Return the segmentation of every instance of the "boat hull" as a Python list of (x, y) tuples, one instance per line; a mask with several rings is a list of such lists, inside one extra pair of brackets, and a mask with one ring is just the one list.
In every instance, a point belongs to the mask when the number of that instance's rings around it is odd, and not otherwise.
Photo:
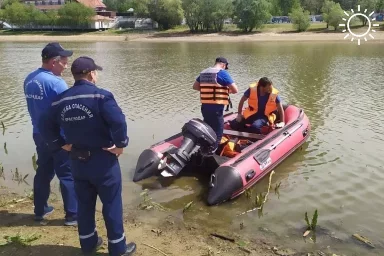
[[(216, 205), (235, 198), (251, 187), (270, 172), (290, 155), (306, 141), (309, 137), (311, 128), (309, 120), (302, 109), (289, 105), (285, 107), (285, 127), (274, 130), (265, 136), (245, 133), (232, 130), (229, 124), (230, 121), (236, 118), (237, 113), (231, 113), (224, 116), (224, 134), (235, 135), (244, 138), (258, 138), (249, 146), (244, 149), (237, 155), (231, 158), (219, 156), (210, 157), (216, 164), (210, 165), (210, 172), (211, 176), (208, 184), (209, 188), (207, 198), (208, 205)], [(180, 146), (183, 138), (181, 133), (152, 145), (150, 148), (143, 151), (138, 160), (133, 180), (136, 182), (160, 174), (158, 168), (161, 160), (162, 154), (171, 148)], [(195, 161), (191, 161), (192, 166)]]

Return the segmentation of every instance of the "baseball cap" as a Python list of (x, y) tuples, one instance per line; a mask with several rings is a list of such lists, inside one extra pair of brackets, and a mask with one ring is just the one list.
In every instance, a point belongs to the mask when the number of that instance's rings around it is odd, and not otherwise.
[(226, 69), (228, 69), (228, 64), (229, 64), (226, 58), (222, 57), (217, 57), (216, 59), (216, 63), (222, 63), (226, 64), (225, 70)]
[(82, 56), (73, 61), (71, 68), (72, 75), (73, 74), (85, 74), (95, 70), (103, 70), (103, 68), (97, 65), (93, 59), (89, 57), (85, 56)]
[(60, 44), (56, 42), (52, 42), (52, 43), (47, 44), (42, 51), (42, 56), (44, 59), (48, 59), (53, 58), (58, 56), (65, 57), (69, 57), (73, 55), (73, 51), (65, 50)]

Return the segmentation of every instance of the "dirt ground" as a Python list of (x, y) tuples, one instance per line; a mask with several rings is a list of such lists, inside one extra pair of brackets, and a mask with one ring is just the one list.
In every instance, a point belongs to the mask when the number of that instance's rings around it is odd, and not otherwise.
[[(182, 219), (160, 212), (156, 214), (157, 209), (143, 210), (134, 207), (124, 210), (125, 230), (128, 241), (135, 241), (137, 245), (137, 251), (135, 255), (147, 256), (164, 255), (181, 255), (185, 256), (212, 255), (238, 256), (247, 255), (254, 256), (286, 255), (267, 242), (264, 237), (254, 237), (250, 240), (245, 240), (237, 234), (228, 234), (224, 231), (208, 230), (189, 224), (184, 223)], [(61, 200), (51, 200), (51, 205), (55, 207), (55, 211), (41, 223), (33, 221), (33, 201), (27, 197), (22, 197), (3, 188), (0, 192), (0, 255), (13, 256), (19, 256), (52, 255), (56, 256), (69, 255), (81, 255), (78, 238), (77, 227), (63, 227), (63, 209)], [(106, 231), (101, 213), (97, 211), (96, 216), (98, 233), (103, 237), (104, 243), (103, 248), (99, 250), (97, 255), (108, 255)], [(211, 233), (216, 233), (235, 240), (230, 241), (212, 236)], [(157, 214), (156, 218), (146, 217)], [(160, 214), (164, 214), (164, 218), (158, 218)]]

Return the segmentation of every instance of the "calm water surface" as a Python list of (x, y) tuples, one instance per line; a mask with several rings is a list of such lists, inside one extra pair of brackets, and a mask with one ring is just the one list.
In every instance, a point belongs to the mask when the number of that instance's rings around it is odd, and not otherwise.
[[(127, 117), (130, 144), (125, 153), (120, 159), (124, 178), (124, 200), (126, 204), (137, 204), (143, 187), (151, 185), (156, 179), (147, 181), (140, 185), (131, 182), (134, 167), (141, 151), (153, 143), (180, 131), (183, 123), (194, 117), (201, 117), (198, 92), (191, 90), (194, 79), (201, 70), (212, 64), (216, 56), (223, 55), (230, 61), (230, 71), (241, 91), (233, 100), (235, 109), (241, 96), (249, 84), (262, 76), (269, 76), (279, 90), (284, 101), (302, 107), (311, 120), (312, 134), (307, 143), (280, 165), (272, 179), (272, 187), (281, 182), (278, 196), (272, 189), (262, 213), (255, 211), (241, 216), (237, 215), (251, 208), (250, 202), (244, 195), (237, 200), (217, 207), (206, 207), (200, 198), (203, 184), (193, 178), (183, 177), (167, 187), (150, 189), (151, 197), (173, 209), (179, 209), (193, 199), (196, 203), (186, 218), (205, 225), (219, 225), (228, 229), (257, 236), (262, 232), (284, 245), (303, 251), (330, 246), (329, 251), (351, 255), (384, 255), (384, 223), (383, 219), (384, 203), (383, 169), (384, 115), (383, 63), (384, 55), (381, 44), (365, 44), (358, 47), (354, 44), (279, 43), (108, 43), (63, 43), (64, 47), (74, 49), (75, 57), (86, 55), (94, 57), (105, 69), (100, 74), (99, 85), (112, 91)], [(5, 136), (0, 135), (0, 159), (5, 169), (5, 180), (0, 179), (0, 185), (11, 187), (20, 191), (32, 189), (31, 185), (21, 184), (12, 181), (12, 171), (16, 168), (23, 174), (32, 174), (26, 179), (29, 184), (33, 182), (31, 157), (35, 151), (31, 133), (31, 125), (21, 87), (25, 76), (40, 65), (40, 53), (45, 43), (0, 43), (0, 120), (4, 122), (7, 128)], [(307, 210), (310, 217), (316, 208), (319, 212), (318, 227), (316, 244), (301, 237), (305, 227), (304, 214)], [(367, 237), (376, 245), (376, 249), (371, 250), (353, 241), (351, 237), (355, 232)], [(268, 177), (253, 187), (254, 193), (267, 191)], [(74, 82), (67, 70), (64, 78), (70, 85)], [(8, 155), (2, 148), (3, 142), (7, 143)], [(244, 229), (240, 231), (240, 223), (244, 223)]]

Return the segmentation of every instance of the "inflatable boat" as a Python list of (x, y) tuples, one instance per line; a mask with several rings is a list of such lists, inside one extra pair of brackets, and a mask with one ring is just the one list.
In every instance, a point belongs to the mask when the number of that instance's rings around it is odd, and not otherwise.
[[(210, 153), (216, 141), (216, 134), (206, 123), (197, 118), (192, 119), (182, 127), (182, 132), (155, 144), (143, 151), (139, 157), (133, 179), (134, 183), (152, 176), (175, 177), (188, 166), (195, 165), (195, 169), (201, 167), (208, 168), (210, 177), (207, 200), (208, 205), (216, 205), (237, 197), (260, 180), (304, 143), (309, 136), (311, 127), (309, 120), (303, 110), (293, 105), (284, 105), (285, 119), (286, 125), (282, 128), (273, 130), (266, 135), (231, 129), (230, 122), (236, 118), (237, 113), (229, 113), (224, 116), (224, 137), (231, 141), (242, 141), (233, 154), (222, 154), (219, 147), (215, 154)], [(196, 162), (200, 162), (197, 166)]]

